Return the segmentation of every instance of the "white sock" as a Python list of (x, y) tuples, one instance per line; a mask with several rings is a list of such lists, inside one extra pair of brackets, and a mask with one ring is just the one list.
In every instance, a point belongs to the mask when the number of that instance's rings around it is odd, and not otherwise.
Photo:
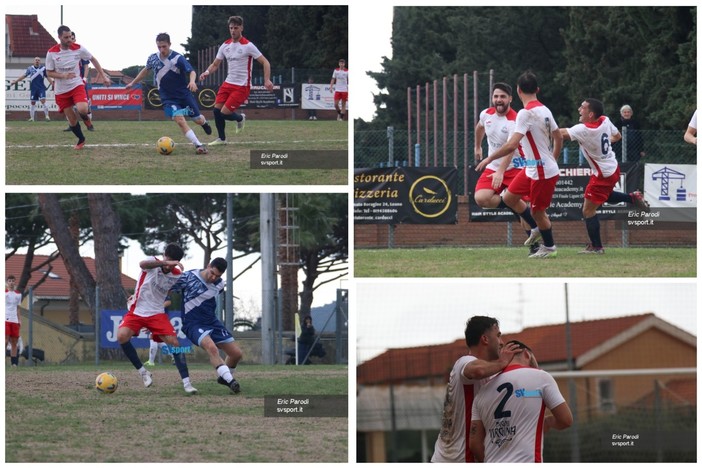
[(219, 376), (223, 378), (228, 383), (232, 381), (233, 377), (230, 371), (230, 370), (226, 364), (218, 366), (216, 370)]
[(48, 108), (45, 104), (43, 107), (44, 112), (46, 117), (48, 117), (49, 114), (48, 109)]
[(35, 116), (36, 105), (32, 104), (30, 104), (30, 118), (33, 120)]
[(151, 340), (150, 342), (149, 355), (149, 360), (151, 363), (155, 363), (155, 359), (157, 350), (158, 350), (159, 346), (155, 341)]
[(190, 384), (190, 378), (188, 377), (182, 379), (184, 387), (185, 386), (186, 386)]
[(147, 374), (148, 371), (142, 366), (138, 371), (142, 376)]
[(200, 142), (192, 129), (190, 129), (185, 135), (188, 140), (192, 142), (194, 146), (202, 146), (201, 142)]

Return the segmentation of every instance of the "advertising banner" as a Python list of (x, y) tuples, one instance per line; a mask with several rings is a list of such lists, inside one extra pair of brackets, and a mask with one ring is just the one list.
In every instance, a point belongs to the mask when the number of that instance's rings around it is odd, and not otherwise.
[[(307, 110), (335, 110), (334, 103), (334, 94), (330, 89), (329, 83), (324, 84), (312, 83), (306, 83), (301, 85), (301, 108)], [(349, 107), (347, 101), (347, 109)]]
[(142, 106), (142, 91), (141, 86), (137, 86), (128, 90), (123, 87), (97, 87), (88, 90), (88, 95), (91, 101), (91, 105), (93, 109), (108, 110), (128, 110), (132, 109), (139, 110)]
[[(100, 313), (100, 347), (103, 348), (115, 349), (120, 347), (117, 338), (117, 333), (119, 324), (126, 313), (126, 310), (102, 310)], [(178, 341), (182, 351), (187, 353), (192, 351), (192, 345), (181, 330), (182, 328), (182, 320), (180, 312), (168, 312), (169, 318), (176, 332)], [(131, 339), (132, 344), (137, 348), (148, 348), (150, 344), (148, 335), (142, 329), (141, 333)]]
[(387, 168), (356, 169), (354, 175), (354, 219), (357, 224), (451, 224), (457, 222), (457, 201), (456, 194), (457, 170), (451, 167), (416, 168), (399, 167)]

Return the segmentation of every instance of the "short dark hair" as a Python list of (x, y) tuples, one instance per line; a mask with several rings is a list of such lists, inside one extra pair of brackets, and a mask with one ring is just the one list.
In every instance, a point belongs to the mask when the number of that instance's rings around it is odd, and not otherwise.
[(68, 26), (62, 25), (58, 28), (58, 36), (62, 36), (64, 32), (70, 32), (71, 30)]
[(168, 33), (159, 33), (156, 38), (156, 42), (167, 42), (170, 44), (171, 42), (170, 37)]
[(502, 82), (498, 82), (493, 85), (492, 92), (494, 93), (495, 89), (499, 89), (505, 92), (510, 96), (512, 96), (512, 87), (506, 83)]
[(11, 274), (12, 275), (7, 276), (6, 280), (15, 279), (17, 278), (15, 276)]
[(523, 93), (530, 94), (534, 94), (538, 92), (538, 84), (536, 75), (530, 71), (525, 71), (518, 79), (518, 84), (519, 88)]
[(499, 325), (498, 320), (494, 318), (485, 316), (473, 316), (468, 321), (466, 325), (465, 334), (466, 344), (470, 347), (476, 346), (479, 342), (481, 337), (491, 328), (495, 325)]
[(517, 345), (519, 349), (525, 349), (533, 353), (532, 349), (530, 347), (523, 343), (517, 340), (510, 340), (504, 345), (515, 344)]
[(219, 272), (223, 274), (226, 271), (227, 267), (227, 261), (223, 258), (219, 257), (214, 259), (210, 262), (210, 267), (218, 268), (216, 269), (220, 271)]
[(169, 243), (166, 247), (164, 251), (165, 256), (172, 260), (179, 261), (183, 258), (184, 252), (182, 248), (178, 244), (174, 243)]
[(230, 16), (228, 20), (228, 24), (243, 25), (244, 21), (242, 17), (240, 16)]
[(596, 99), (592, 98), (588, 98), (583, 101), (588, 103), (589, 110), (595, 114), (595, 118), (599, 118), (600, 116), (604, 115), (604, 106), (602, 102)]

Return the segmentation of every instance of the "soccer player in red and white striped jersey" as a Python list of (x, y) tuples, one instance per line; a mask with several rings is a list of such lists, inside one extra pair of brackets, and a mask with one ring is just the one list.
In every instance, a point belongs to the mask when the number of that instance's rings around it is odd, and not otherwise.
[(199, 77), (199, 81), (204, 81), (209, 74), (217, 70), (222, 62), (226, 59), (228, 68), (228, 74), (218, 91), (215, 102), (214, 118), (219, 138), (209, 144), (211, 146), (222, 145), (226, 144), (225, 126), (227, 120), (237, 122), (236, 134), (243, 130), (245, 122), (245, 114), (235, 112), (239, 107), (246, 102), (250, 93), (252, 65), (254, 60), (258, 62), (263, 66), (264, 86), (268, 91), (272, 91), (274, 86), (270, 78), (271, 72), (271, 67), (269, 62), (256, 46), (242, 35), (244, 28), (244, 19), (239, 16), (231, 16), (228, 21), (228, 25), (231, 37), (220, 46), (215, 59)]
[(600, 226), (596, 211), (605, 201), (614, 204), (625, 202), (645, 211), (649, 210), (648, 203), (639, 191), (628, 193), (615, 192), (614, 188), (620, 178), (620, 170), (611, 144), (621, 139), (621, 135), (616, 127), (604, 114), (604, 106), (602, 102), (596, 99), (588, 98), (583, 101), (578, 110), (580, 123), (572, 127), (560, 129), (564, 140), (577, 141), (584, 156), (592, 170), (592, 174), (585, 190), (584, 201), (582, 211), (590, 243), (581, 253), (590, 254), (604, 254), (600, 233)]
[(467, 428), (470, 421), (473, 400), (482, 386), (487, 382), (490, 377), (505, 368), (511, 361), (514, 354), (522, 351), (516, 346), (502, 348), (501, 334), (498, 321), (492, 317), (474, 316), (467, 323), (465, 331), (466, 342), (471, 355), (462, 356), (454, 363), (447, 386), (441, 427), (431, 462), (474, 462), (474, 458), (468, 446)]
[[(78, 117), (87, 121), (89, 112), (88, 99), (83, 80), (81, 76), (81, 60), (89, 60), (98, 72), (98, 77), (107, 87), (111, 83), (110, 78), (103, 70), (96, 58), (84, 47), (74, 42), (69, 27), (63, 25), (58, 28), (59, 43), (48, 50), (46, 57), (46, 64), (47, 76), (54, 79), (55, 97), (60, 113), (65, 113), (71, 130), (78, 139), (74, 149), (79, 150), (85, 145), (85, 139), (78, 121)], [(73, 106), (77, 107), (75, 112)]]
[[(546, 211), (550, 205), (559, 175), (559, 168), (556, 160), (562, 148), (562, 137), (551, 111), (536, 98), (539, 89), (536, 76), (528, 70), (518, 78), (518, 94), (524, 107), (518, 113), (514, 132), (506, 144), (480, 163), (475, 170), (481, 170), (492, 161), (512, 154), (520, 145), (526, 158), (526, 168), (510, 184), (503, 197), (504, 202), (532, 226), (532, 234), (524, 244), (529, 245), (543, 238), (543, 245), (530, 258), (556, 257), (556, 248), (553, 238), (550, 220)], [(531, 211), (522, 198), (529, 195), (531, 206)]]
[[(573, 420), (572, 413), (552, 376), (540, 369), (531, 349), (522, 343), (510, 340), (507, 344), (517, 345), (524, 351), (520, 354), (516, 355), (509, 366), (482, 387), (473, 404), (469, 441), (470, 448), (477, 460), (492, 463), (542, 462), (543, 444), (543, 435), (546, 430), (552, 429), (561, 430), (571, 426)], [(552, 412), (551, 416), (545, 416), (546, 407)]]

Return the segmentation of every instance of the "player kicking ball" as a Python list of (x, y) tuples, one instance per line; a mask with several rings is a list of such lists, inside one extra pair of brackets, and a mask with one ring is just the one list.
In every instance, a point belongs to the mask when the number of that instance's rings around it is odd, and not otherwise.
[(165, 115), (175, 121), (185, 136), (195, 147), (197, 154), (207, 154), (208, 150), (199, 140), (186, 121), (186, 116), (191, 117), (196, 124), (201, 125), (207, 135), (211, 134), (212, 130), (205, 117), (201, 114), (196, 100), (193, 93), (198, 90), (196, 82), (196, 72), (183, 56), (171, 50), (170, 36), (166, 33), (159, 33), (156, 38), (156, 43), (159, 53), (155, 53), (149, 56), (146, 65), (130, 83), (126, 85), (126, 89), (130, 89), (144, 78), (148, 74), (149, 70), (153, 70), (155, 83), (158, 88)]
[[(188, 339), (208, 352), (210, 362), (216, 370), (218, 377), (217, 382), (230, 388), (232, 393), (240, 393), (240, 386), (231, 373), (242, 357), (242, 353), (230, 332), (216, 316), (217, 304), (217, 298), (224, 289), (224, 282), (221, 278), (227, 267), (227, 261), (222, 258), (215, 258), (205, 269), (186, 271), (171, 289), (175, 291), (182, 291), (183, 299), (182, 317), (183, 325), (182, 330)], [(220, 357), (219, 348), (226, 353), (225, 361)]]

